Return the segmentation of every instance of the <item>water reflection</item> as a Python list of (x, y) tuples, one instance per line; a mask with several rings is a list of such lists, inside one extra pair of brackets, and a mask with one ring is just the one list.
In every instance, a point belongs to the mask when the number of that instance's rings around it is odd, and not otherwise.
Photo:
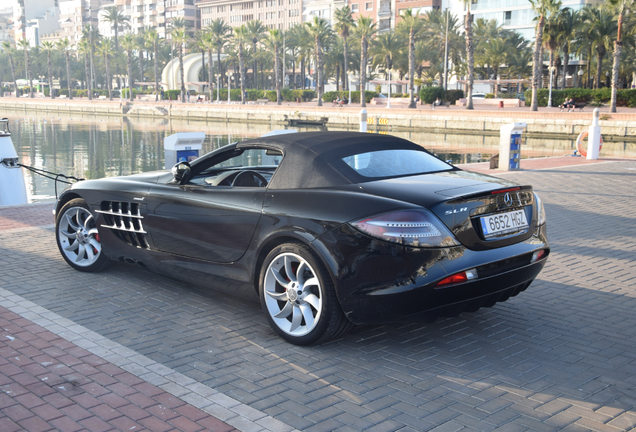
[[(13, 141), (21, 163), (53, 172), (84, 178), (96, 178), (118, 176), (163, 169), (164, 165), (163, 139), (176, 132), (205, 132), (206, 136), (202, 150), (204, 154), (229, 143), (260, 136), (282, 126), (273, 124), (217, 123), (192, 120), (147, 119), (85, 116), (42, 115), (25, 118), (12, 118), (10, 124)], [(428, 131), (411, 132), (391, 132), (391, 134), (410, 140), (424, 146), (444, 160), (450, 160), (456, 164), (488, 161), (491, 156), (498, 153), (499, 137), (487, 135), (467, 135)], [(540, 139), (526, 138), (522, 150), (522, 158), (571, 155), (575, 148), (575, 140)], [(35, 202), (55, 199), (54, 181), (30, 172), (25, 172), (29, 200)], [(602, 157), (636, 157), (636, 143), (605, 142)], [(326, 128), (314, 127), (300, 127), (299, 131), (338, 130), (342, 128), (330, 127)]]

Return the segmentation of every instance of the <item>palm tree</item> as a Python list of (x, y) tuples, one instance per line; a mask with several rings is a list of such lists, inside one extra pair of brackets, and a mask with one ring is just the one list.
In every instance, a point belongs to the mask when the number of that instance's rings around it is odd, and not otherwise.
[(274, 55), (275, 84), (276, 91), (277, 95), (277, 104), (281, 106), (281, 97), (280, 74), (280, 47), (282, 43), (282, 32), (278, 30), (269, 30), (269, 33), (264, 41), (264, 45), (269, 52)]
[(123, 36), (122, 43), (122, 47), (126, 50), (127, 56), (127, 70), (129, 89), (129, 100), (132, 101), (133, 100), (133, 96), (131, 88), (133, 80), (132, 71), (132, 66), (133, 50), (137, 47), (137, 43), (135, 35), (131, 33), (127, 33)]
[(180, 90), (181, 88), (181, 102), (184, 103), (186, 102), (186, 92), (184, 75), (183, 58), (184, 45), (188, 42), (189, 38), (185, 28), (179, 27), (173, 27), (170, 33), (171, 38), (173, 43), (177, 45), (178, 49), (179, 67), (181, 83)]
[(145, 36), (147, 45), (153, 47), (154, 59), (154, 68), (155, 90), (155, 101), (158, 101), (159, 95), (159, 72), (158, 61), (159, 63), (158, 52), (159, 46), (161, 42), (161, 39), (156, 29), (153, 28), (146, 31)]
[(56, 43), (56, 47), (62, 52), (65, 58), (67, 74), (67, 83), (69, 95), (69, 99), (73, 99), (72, 94), (71, 78), (70, 69), (70, 51), (72, 47), (68, 38), (65, 38), (60, 40)]
[(532, 100), (531, 111), (538, 111), (538, 92), (539, 82), (541, 78), (543, 65), (542, 58), (543, 31), (546, 17), (560, 9), (561, 5), (560, 0), (530, 0), (533, 9), (538, 16), (538, 17), (535, 35), (535, 44), (533, 60), (534, 68), (533, 68), (532, 91)]
[(139, 72), (139, 78), (140, 82), (144, 82), (145, 78), (144, 73), (144, 52), (149, 45), (147, 39), (146, 34), (147, 32), (145, 28), (140, 30), (135, 39), (136, 41), (136, 47), (138, 56)]
[(345, 90), (348, 90), (349, 83), (346, 78), (348, 73), (348, 45), (347, 40), (350, 35), (350, 31), (355, 25), (350, 7), (349, 6), (345, 6), (336, 10), (334, 15), (335, 23), (334, 28), (341, 38), (343, 42), (343, 54), (344, 58), (343, 67), (343, 75), (345, 78), (346, 86)]
[(610, 0), (610, 3), (615, 6), (617, 13), (618, 11), (617, 32), (617, 37), (614, 43), (614, 49), (612, 73), (612, 82), (611, 99), (610, 112), (616, 112), (616, 103), (619, 74), (620, 62), (623, 44), (622, 34), (623, 26), (623, 21), (625, 14), (629, 12), (633, 5), (633, 0)]
[(114, 27), (114, 31), (115, 51), (118, 52), (119, 50), (118, 39), (118, 35), (119, 25), (123, 24), (125, 25), (129, 23), (129, 18), (115, 6), (105, 8), (105, 11), (101, 18), (106, 22), (110, 23)]
[(409, 91), (410, 99), (409, 108), (416, 108), (414, 93), (415, 58), (415, 44), (420, 37), (423, 30), (422, 21), (419, 16), (419, 12), (415, 13), (409, 8), (403, 12), (401, 20), (398, 25), (398, 31), (408, 39), (408, 63), (409, 85)]
[[(264, 37), (267, 30), (263, 23), (259, 20), (250, 20), (246, 25), (252, 44), (253, 53), (256, 54), (257, 52), (257, 45), (260, 40)], [(254, 54), (253, 71), (253, 78), (254, 88), (257, 89), (258, 87), (257, 82), (257, 78), (258, 57)]]
[(383, 65), (387, 75), (390, 70), (393, 69), (395, 59), (402, 56), (404, 44), (399, 34), (395, 32), (386, 32), (379, 35), (373, 40), (369, 51), (369, 55), (372, 61), (373, 66), (378, 66)]
[(109, 100), (112, 101), (111, 79), (110, 72), (110, 57), (114, 54), (113, 47), (111, 43), (111, 39), (104, 38), (101, 43), (98, 49), (100, 55), (104, 56), (105, 76), (106, 84), (109, 96)]
[(222, 80), (223, 74), (221, 62), (221, 51), (228, 42), (230, 38), (230, 33), (233, 28), (226, 24), (222, 17), (214, 20), (208, 25), (207, 30), (210, 34), (213, 41), (216, 47), (217, 53), (217, 73), (221, 75)]
[(558, 38), (559, 43), (563, 52), (563, 77), (564, 75), (562, 89), (565, 89), (567, 72), (569, 63), (569, 56), (571, 44), (577, 31), (581, 24), (579, 12), (569, 8), (565, 8), (560, 11), (558, 20), (560, 32)]
[[(511, 51), (510, 48), (503, 37), (499, 37), (488, 41), (483, 46), (480, 56), (484, 63), (487, 63), (494, 73), (494, 78), (497, 79), (499, 73), (499, 69), (502, 64), (504, 64), (508, 53)], [(495, 97), (498, 97), (498, 85), (494, 84), (495, 92)]]
[(95, 68), (94, 55), (94, 51), (95, 47), (101, 39), (101, 36), (98, 29), (88, 25), (83, 28), (82, 33), (82, 38), (87, 38), (89, 45), (89, 55), (91, 76), (90, 80), (91, 84), (88, 86), (90, 92), (90, 89), (95, 88), (94, 76), (93, 75)]
[(249, 31), (245, 25), (241, 25), (240, 27), (235, 27), (234, 30), (235, 41), (238, 46), (239, 68), (240, 74), (241, 103), (244, 104), (247, 102), (245, 96), (246, 73), (245, 66), (245, 60), (244, 45), (251, 41)]
[(2, 43), (2, 46), (5, 51), (8, 54), (10, 66), (11, 71), (14, 85), (14, 90), (16, 98), (18, 95), (18, 90), (16, 77), (15, 70), (15, 65), (13, 59), (13, 48), (10, 43), (7, 41)]
[[(544, 47), (549, 50), (549, 75), (552, 76), (555, 68), (555, 53), (560, 46), (560, 35), (561, 31), (558, 13), (552, 13), (547, 17), (544, 29)], [(558, 76), (553, 79), (558, 82)]]
[[(533, 69), (531, 65), (533, 56), (532, 49), (525, 45), (517, 49), (509, 52), (506, 61), (509, 67), (509, 72), (517, 76), (518, 80), (532, 75)], [(521, 83), (518, 83), (516, 92), (521, 93)]]
[(210, 32), (204, 31), (201, 37), (201, 45), (204, 50), (208, 52), (208, 79), (209, 87), (210, 101), (212, 100), (213, 78), (214, 77), (213, 73), (212, 64), (213, 66), (212, 57), (212, 51), (215, 47), (214, 41)]
[(601, 88), (601, 83), (602, 65), (603, 59), (612, 43), (613, 36), (617, 33), (618, 25), (616, 18), (613, 13), (600, 5), (589, 8), (584, 24), (585, 30), (590, 40), (592, 40), (596, 49), (597, 55), (597, 69), (595, 81), (595, 88)]
[(93, 95), (92, 94), (91, 78), (90, 71), (90, 52), (91, 48), (88, 39), (82, 37), (78, 44), (78, 50), (84, 54), (84, 61), (86, 81), (87, 85), (88, 99), (92, 100)]
[(51, 99), (54, 99), (54, 93), (52, 87), (52, 74), (51, 53), (55, 50), (55, 46), (51, 41), (46, 41), (42, 43), (42, 49), (47, 55), (47, 66), (48, 78), (50, 94)]
[(329, 22), (322, 18), (315, 16), (313, 22), (306, 23), (309, 34), (314, 41), (315, 45), (316, 71), (317, 78), (318, 106), (322, 106), (322, 94), (324, 77), (323, 62), (323, 45), (327, 43), (332, 34), (332, 31), (330, 27)]
[(372, 18), (368, 17), (359, 16), (356, 22), (356, 27), (354, 31), (355, 35), (360, 38), (361, 44), (360, 78), (360, 97), (361, 107), (366, 107), (365, 91), (366, 81), (367, 58), (367, 54), (369, 43), (374, 36), (377, 30)]
[(30, 89), (30, 98), (34, 98), (33, 91), (32, 73), (31, 66), (29, 52), (28, 52), (30, 45), (29, 41), (24, 38), (18, 42), (18, 46), (24, 50), (25, 56), (25, 70), (26, 76), (29, 81)]
[(470, 8), (472, 0), (462, 0), (466, 9), (465, 24), (465, 34), (467, 66), (468, 71), (467, 75), (466, 94), (467, 103), (465, 108), (470, 110), (474, 109), (472, 95), (474, 79), (474, 52), (472, 28), (472, 16)]

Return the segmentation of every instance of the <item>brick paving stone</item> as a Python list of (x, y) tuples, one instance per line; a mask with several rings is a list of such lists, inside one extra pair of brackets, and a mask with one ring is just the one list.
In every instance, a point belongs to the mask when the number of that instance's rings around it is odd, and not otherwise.
[[(543, 165), (496, 176), (532, 185), (545, 203), (552, 251), (544, 271), (526, 291), (504, 303), (426, 325), (410, 324), (359, 327), (334, 342), (314, 347), (293, 347), (283, 342), (270, 330), (258, 304), (195, 288), (133, 267), (116, 264), (104, 273), (89, 275), (73, 271), (60, 259), (51, 228), (0, 230), (0, 266), (12, 272), (13, 278), (0, 286), (162, 365), (175, 368), (186, 377), (205, 384), (291, 426), (306, 430), (334, 430), (351, 426), (335, 419), (344, 413), (369, 423), (370, 430), (428, 429), (460, 425), (468, 430), (549, 430), (575, 428), (628, 430), (636, 417), (633, 389), (636, 385), (636, 350), (631, 342), (636, 338), (636, 219), (634, 211), (636, 161), (603, 162), (562, 167)], [(124, 383), (173, 410), (184, 404), (173, 395), (153, 395), (130, 383)], [(323, 410), (344, 405), (352, 408), (326, 417)], [(30, 344), (18, 343), (2, 348), (25, 349)], [(57, 345), (33, 345), (45, 353)], [(42, 364), (48, 354), (44, 354), (34, 363)], [(71, 368), (73, 372), (92, 377), (86, 372)], [(72, 356), (91, 364), (75, 352)], [(35, 269), (37, 276), (22, 270)], [(41, 289), (32, 290), (35, 280)]]

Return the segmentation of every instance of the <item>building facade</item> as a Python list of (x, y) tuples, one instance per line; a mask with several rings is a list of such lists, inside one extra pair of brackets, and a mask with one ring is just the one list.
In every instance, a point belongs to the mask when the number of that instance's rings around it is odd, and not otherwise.
[(223, 18), (231, 27), (238, 27), (252, 20), (260, 20), (268, 29), (288, 29), (294, 25), (302, 23), (302, 4), (301, 0), (252, 0), (248, 1), (226, 0), (210, 0), (197, 3), (197, 7), (200, 9), (201, 25), (203, 28), (210, 24), (214, 19)]

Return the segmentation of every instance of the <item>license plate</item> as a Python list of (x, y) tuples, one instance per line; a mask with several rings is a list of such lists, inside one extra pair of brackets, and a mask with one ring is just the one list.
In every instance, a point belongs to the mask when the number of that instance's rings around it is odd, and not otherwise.
[(525, 210), (517, 210), (479, 218), (481, 219), (482, 230), (485, 238), (518, 232), (529, 227), (527, 220)]

